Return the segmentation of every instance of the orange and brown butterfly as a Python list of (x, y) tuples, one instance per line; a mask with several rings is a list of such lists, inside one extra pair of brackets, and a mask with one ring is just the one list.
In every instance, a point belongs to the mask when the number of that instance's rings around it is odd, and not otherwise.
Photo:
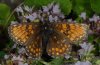
[[(11, 25), (10, 25), (8, 29), (10, 37), (17, 43), (20, 45), (24, 45), (25, 46), (28, 53), (28, 54), (34, 58), (40, 58), (43, 52), (43, 48), (42, 50), (44, 44), (45, 43), (41, 41), (43, 41), (43, 36), (45, 36), (45, 34), (43, 35), (41, 35), (46, 29), (50, 30), (50, 31), (54, 33), (49, 34), (47, 46), (45, 46), (46, 50), (45, 52), (49, 53), (47, 54), (53, 57), (65, 56), (65, 55), (70, 53), (71, 48), (71, 44), (70, 43), (77, 41), (84, 37), (85, 37), (86, 33), (86, 28), (85, 26), (84, 28), (85, 24), (83, 26), (83, 24), (67, 23), (63, 22), (65, 23), (61, 22), (63, 23), (59, 22), (61, 23), (48, 23), (51, 25), (46, 25), (50, 28), (45, 28), (43, 27), (45, 30), (43, 31), (41, 27), (42, 26), (44, 26), (44, 24), (40, 26), (40, 25), (41, 24), (32, 22), (26, 23), (28, 22), (22, 22), (24, 23), (19, 23)], [(47, 35), (50, 32), (46, 32)]]

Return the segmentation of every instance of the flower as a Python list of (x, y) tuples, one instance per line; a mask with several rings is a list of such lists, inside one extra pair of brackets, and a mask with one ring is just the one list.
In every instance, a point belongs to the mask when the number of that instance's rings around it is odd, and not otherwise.
[(71, 56), (67, 54), (66, 56), (65, 54), (65, 58), (68, 59), (71, 57)]
[(22, 62), (18, 62), (18, 65), (24, 65), (24, 63)]
[(79, 49), (78, 51), (81, 58), (83, 55), (89, 54), (94, 48), (92, 47), (94, 46), (90, 44), (92, 43), (87, 43), (85, 42), (81, 44), (80, 45), (82, 49)]
[(57, 5), (54, 5), (52, 10), (54, 14), (59, 14), (60, 13), (59, 4), (55, 4)]
[(97, 22), (99, 19), (100, 21), (100, 17), (96, 15), (92, 15), (94, 16), (91, 18), (89, 18), (90, 23), (92, 21)]
[(94, 14), (93, 18), (96, 23), (100, 18), (98, 17), (100, 16), (95, 15)]
[(25, 16), (25, 18), (31, 20), (29, 21), (34, 21), (38, 16), (36, 12), (34, 12), (34, 13), (27, 16)]
[(86, 19), (86, 12), (83, 12), (78, 16), (84, 19), (85, 21)]
[(78, 61), (74, 64), (77, 65), (92, 65), (92, 63), (88, 61), (82, 61), (84, 62)]
[(41, 7), (43, 8), (43, 12), (48, 12), (49, 10), (50, 9), (46, 6)]
[(64, 14), (60, 13), (62, 14), (59, 14), (59, 17), (64, 18), (65, 18)]
[(81, 50), (78, 50), (80, 56), (83, 55), (84, 55), (85, 50), (83, 49), (79, 49)]
[(9, 55), (4, 55), (4, 59), (8, 59), (9, 57)]
[(55, 16), (54, 19), (55, 22), (59, 21), (58, 20), (58, 16)]
[(17, 60), (17, 58), (14, 54), (12, 60), (13, 61)]
[(73, 23), (77, 22), (76, 21), (71, 19), (69, 19), (66, 21)]
[(11, 25), (19, 23), (16, 21), (11, 21)]
[(19, 56), (21, 55), (15, 56), (17, 55), (13, 55), (12, 60), (13, 61), (17, 61), (15, 60), (20, 61), (24, 61), (22, 57)]
[(72, 22), (73, 20), (72, 19), (68, 19), (68, 22)]
[(25, 48), (21, 47), (23, 48), (18, 49), (18, 53), (21, 54), (27, 53), (26, 52)]
[(14, 48), (18, 47), (17, 46), (17, 44), (15, 44), (11, 47)]
[(14, 10), (17, 12), (19, 12), (23, 13), (23, 10), (21, 6), (18, 7)]
[(93, 18), (89, 18), (90, 23), (91, 22), (95, 20)]
[(49, 21), (52, 22), (54, 21), (54, 19), (52, 15), (49, 15)]
[(54, 3), (53, 1), (52, 3), (48, 4), (48, 8), (51, 9), (53, 7)]
[(83, 48), (81, 49), (83, 49), (88, 52), (89, 52), (93, 50), (93, 45), (90, 44), (92, 43), (88, 43), (84, 42), (85, 43), (79, 45)]
[(28, 65), (28, 63), (23, 64), (26, 65)]
[(33, 8), (33, 7), (24, 6), (24, 9), (28, 12), (32, 12)]

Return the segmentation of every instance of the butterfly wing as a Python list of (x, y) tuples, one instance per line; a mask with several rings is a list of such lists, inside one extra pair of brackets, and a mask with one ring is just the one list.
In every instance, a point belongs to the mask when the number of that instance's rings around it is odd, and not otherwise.
[(71, 42), (74, 42), (79, 40), (85, 37), (86, 35), (87, 25), (86, 24), (72, 23), (59, 23), (55, 24), (55, 25), (54, 29), (66, 36)]
[(47, 51), (48, 55), (53, 56), (51, 57), (56, 57), (63, 56), (63, 57), (67, 55), (65, 54), (69, 54), (71, 49), (71, 47), (70, 43), (67, 38), (64, 38), (66, 37), (61, 35), (57, 32), (53, 32), (55, 33), (52, 33), (49, 39), (49, 42), (47, 46)]
[(33, 58), (39, 58), (41, 55), (41, 35), (39, 35), (39, 29), (40, 31), (39, 26), (39, 24), (37, 23), (19, 23), (11, 25), (8, 29), (10, 37), (16, 42), (20, 45), (24, 45), (26, 48), (27, 54)]
[(86, 27), (88, 27), (84, 24), (82, 24), (74, 23), (76, 24), (72, 23), (55, 23), (51, 24), (54, 25), (52, 27), (55, 32), (52, 34), (49, 40), (48, 46), (47, 47), (47, 51), (50, 56), (54, 56), (55, 57), (60, 56), (64, 56), (69, 53), (70, 53), (71, 45), (70, 43), (77, 41), (83, 38), (84, 36), (85, 38), (86, 32)]
[(15, 42), (21, 45), (25, 45), (29, 43), (26, 41), (30, 40), (30, 37), (35, 35), (38, 31), (38, 27), (39, 28), (37, 23), (27, 23), (23, 22), (25, 23), (19, 23), (10, 25), (8, 29), (8, 32), (10, 36), (14, 41)]
[(42, 39), (41, 35), (36, 34), (33, 38), (32, 36), (31, 39), (27, 42), (30, 43), (26, 46), (27, 54), (33, 58), (33, 59), (37, 59), (38, 57), (38, 60), (41, 56), (42, 52), (42, 46), (41, 48), (42, 44)]

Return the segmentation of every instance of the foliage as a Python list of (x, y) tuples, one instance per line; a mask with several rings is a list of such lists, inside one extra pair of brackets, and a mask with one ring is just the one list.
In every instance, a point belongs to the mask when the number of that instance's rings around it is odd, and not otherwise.
[(9, 21), (14, 20), (14, 16), (11, 16), (11, 14), (10, 7), (7, 5), (3, 3), (0, 3), (0, 25), (3, 25), (4, 27), (5, 28), (8, 24), (9, 26)]
[(0, 19), (7, 19), (10, 14), (10, 9), (6, 4), (0, 3), (0, 16), (1, 14)]
[(25, 0), (25, 4), (31, 6), (36, 6), (38, 8), (44, 5), (46, 5), (54, 0)]
[(59, 2), (60, 6), (60, 7), (63, 13), (67, 15), (71, 12), (72, 6), (72, 4), (70, 0), (56, 0), (58, 4)]
[[(63, 61), (64, 61), (63, 57), (59, 57), (54, 59), (50, 62), (51, 64), (52, 65), (62, 65)], [(55, 64), (55, 62), (56, 62), (56, 63)]]
[(44, 4), (44, 6), (50, 3), (55, 2), (59, 4), (60, 4), (60, 6), (62, 10), (65, 14), (69, 14), (71, 11), (72, 5), (70, 1), (71, 0), (25, 0), (25, 4), (30, 6), (34, 6), (33, 5), (37, 7), (37, 8), (43, 6)]
[(90, 0), (91, 6), (92, 9), (95, 13), (100, 14), (100, 0)]
[(5, 52), (4, 51), (0, 51), (0, 58), (3, 58), (5, 54)]

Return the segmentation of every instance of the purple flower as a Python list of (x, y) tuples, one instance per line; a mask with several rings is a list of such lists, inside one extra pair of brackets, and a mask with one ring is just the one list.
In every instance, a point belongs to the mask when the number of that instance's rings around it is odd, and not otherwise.
[(52, 10), (54, 14), (59, 14), (60, 13), (59, 4), (55, 4), (57, 5), (54, 5)]
[(21, 6), (18, 7), (14, 10), (17, 12), (19, 12), (23, 13), (23, 10)]
[(32, 12), (33, 8), (33, 7), (24, 6), (24, 9), (28, 12)]
[(86, 12), (82, 12), (81, 15), (78, 16), (82, 18), (85, 20), (86, 20)]
[(92, 65), (92, 63), (88, 61), (82, 61), (84, 62), (78, 61), (74, 64), (77, 65)]

